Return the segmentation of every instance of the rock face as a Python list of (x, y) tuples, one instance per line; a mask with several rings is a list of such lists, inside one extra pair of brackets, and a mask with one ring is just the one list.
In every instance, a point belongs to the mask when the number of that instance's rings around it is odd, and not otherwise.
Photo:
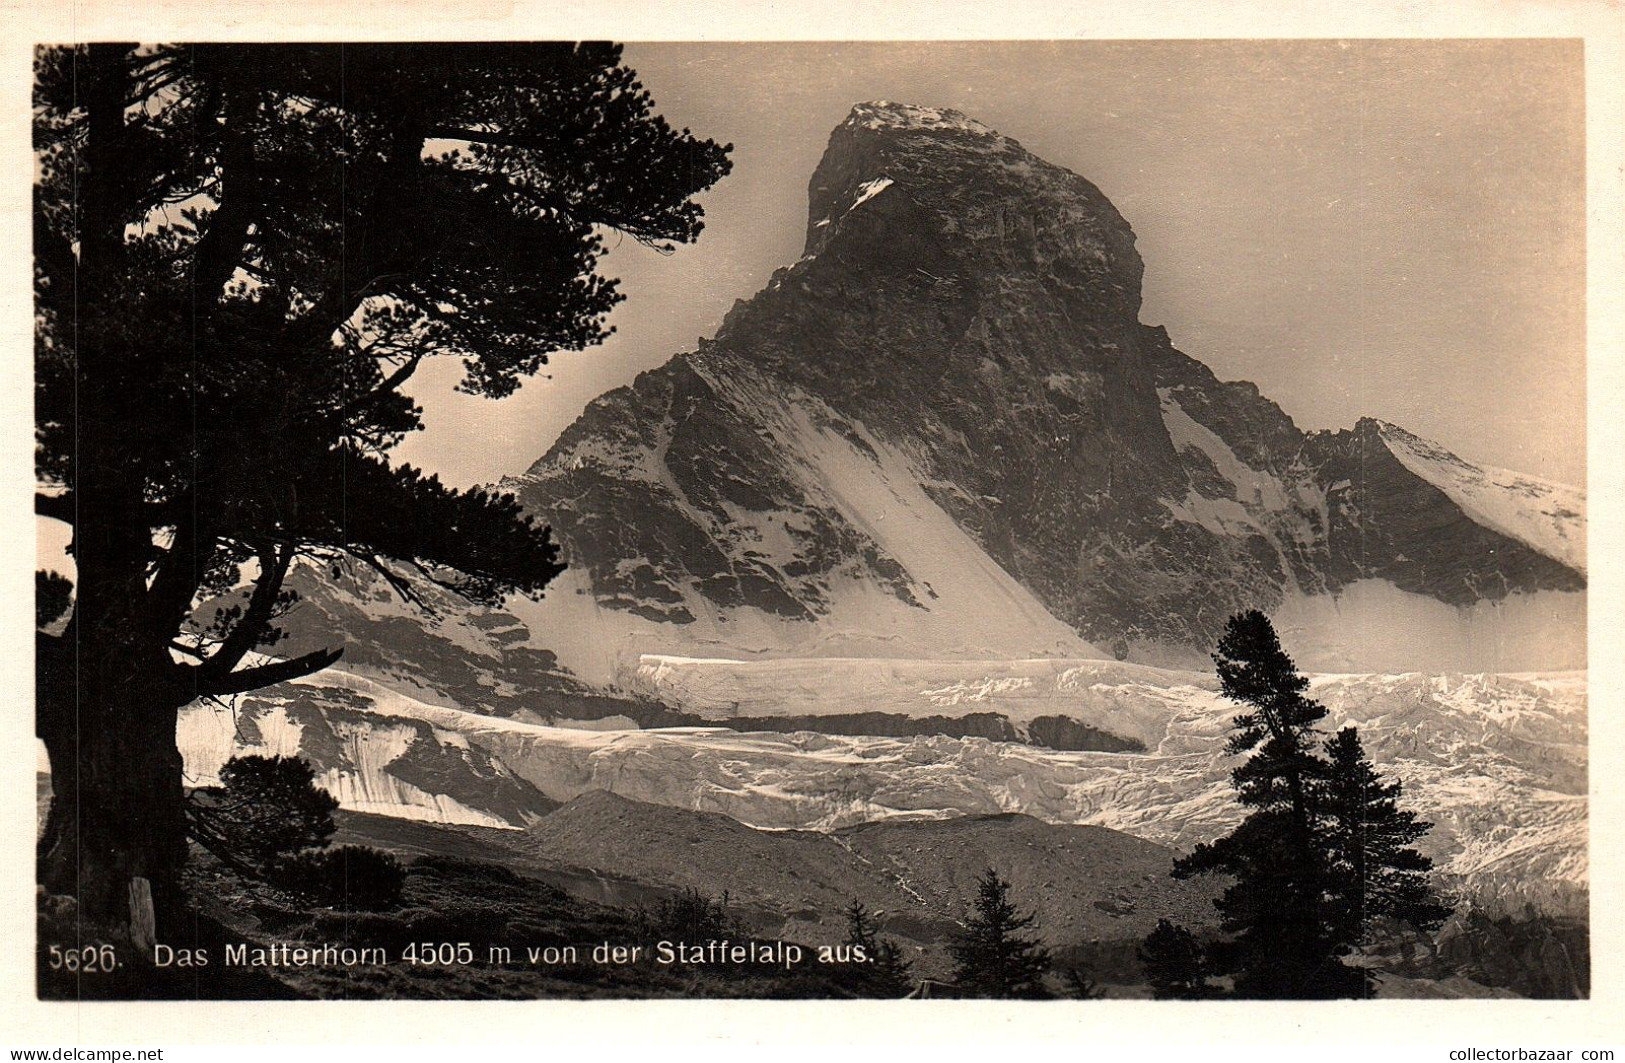
[(1458, 608), (1543, 591), (1583, 591), (1583, 496), (1469, 464), (1392, 426), (1364, 419), (1350, 432), (1305, 433), (1250, 383), (1224, 383), (1138, 318), (1142, 264), (1130, 226), (1095, 186), (956, 112), (881, 103), (859, 105), (835, 131), (810, 185), (806, 254), (729, 314), (714, 339), (596, 400), (528, 472), (505, 483), (557, 530), (599, 605), (677, 629), (766, 615), (789, 644), (838, 629), (862, 629), (935, 651), (1078, 652), (1075, 636), (1122, 656), (1152, 645), (1209, 649), (1229, 613), (1252, 606), (1272, 611), (1289, 598), (1328, 596), (1370, 579)]

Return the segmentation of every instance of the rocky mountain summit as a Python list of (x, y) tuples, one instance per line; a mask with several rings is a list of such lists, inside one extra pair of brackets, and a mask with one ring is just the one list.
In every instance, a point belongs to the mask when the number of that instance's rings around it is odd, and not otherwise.
[[(1101, 651), (1146, 660), (1207, 650), (1233, 611), (1336, 600), (1358, 585), (1374, 585), (1413, 613), (1576, 598), (1585, 586), (1582, 494), (1469, 463), (1398, 428), (1367, 418), (1348, 431), (1306, 433), (1250, 383), (1224, 382), (1139, 317), (1142, 264), (1131, 227), (1094, 184), (957, 112), (881, 102), (858, 105), (836, 130), (810, 184), (806, 252), (750, 300), (735, 305), (713, 339), (597, 399), (529, 471), (504, 483), (557, 531), (596, 606), (650, 623), (674, 644), (823, 654), (835, 631), (889, 642), (892, 655), (1087, 655)], [(1580, 616), (1572, 604), (1540, 615)]]

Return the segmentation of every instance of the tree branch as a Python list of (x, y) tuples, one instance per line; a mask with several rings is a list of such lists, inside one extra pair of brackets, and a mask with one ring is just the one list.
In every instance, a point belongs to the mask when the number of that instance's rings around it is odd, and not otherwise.
[(387, 378), (376, 387), (359, 397), (353, 405), (351, 414), (352, 418), (367, 410), (386, 396), (394, 392), (403, 384), (410, 379), (424, 358), (424, 354), (418, 353), (410, 357)]
[(259, 182), (253, 159), (251, 111), (253, 106), (246, 93), (240, 90), (227, 98), (226, 132), (221, 143), (222, 192), (217, 193), (217, 205), (194, 248), (193, 267), (193, 287), (201, 304), (209, 306), (216, 302), (237, 268), (243, 264), (243, 253), (258, 204)]
[(411, 585), (410, 581), (400, 575), (381, 562), (376, 555), (350, 550), (351, 555), (358, 557), (379, 573), (404, 602), (417, 606), (433, 617), (437, 615), (435, 610), (418, 595)]
[(433, 126), (426, 131), (425, 139), (455, 140), (473, 143), (481, 143), (524, 150), (545, 150), (559, 146), (550, 145), (540, 138), (453, 126)]
[(241, 875), (257, 879), (262, 877), (260, 870), (239, 859), (222, 833), (207, 818), (212, 808), (199, 804), (194, 797), (188, 803), (186, 811), (189, 836), (201, 846)]
[(191, 669), (196, 682), (196, 693), (199, 697), (207, 695), (219, 696), (242, 693), (309, 675), (327, 668), (342, 657), (343, 648), (316, 651), (294, 658), (229, 673), (216, 677), (206, 676), (202, 666)]
[[(648, 245), (663, 239), (679, 239), (672, 234), (651, 232), (649, 221), (610, 212), (601, 204), (574, 202), (563, 196), (544, 192), (539, 188), (519, 185), (507, 179), (504, 183), (508, 190), (579, 222), (604, 225), (628, 234), (641, 243)], [(548, 145), (543, 139), (451, 126), (437, 126), (427, 132), (428, 139), (458, 140), (524, 150), (547, 150), (558, 145)], [(496, 175), (481, 172), (481, 179), (494, 180)]]
[[(55, 494), (40, 491), (36, 492), (34, 510), (36, 515), (58, 520), (71, 525), (76, 523), (77, 502), (74, 492), (69, 489)], [(189, 510), (190, 502), (187, 498), (179, 497), (169, 501), (144, 503), (140, 517), (150, 529), (176, 525)]]
[(411, 378), (423, 359), (423, 354), (419, 353), (412, 356), (367, 396), (367, 401), (395, 390)]
[(256, 644), (268, 625), (295, 550), (291, 544), (280, 546), (266, 542), (259, 550), (260, 572), (247, 609), (217, 650), (199, 668), (206, 681), (226, 676)]
[(202, 563), (215, 550), (215, 537), (212, 533), (200, 528), (197, 514), (189, 512), (192, 508), (189, 492), (178, 500), (178, 507), (185, 515), (175, 521), (173, 541), (160, 562), (148, 593), (150, 614), (159, 631), (166, 633), (178, 630), (189, 611), (201, 581)]

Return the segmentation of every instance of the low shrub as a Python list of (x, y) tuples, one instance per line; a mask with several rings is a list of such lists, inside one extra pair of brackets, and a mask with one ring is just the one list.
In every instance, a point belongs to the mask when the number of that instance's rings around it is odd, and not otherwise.
[(369, 847), (348, 845), (326, 850), (300, 852), (284, 858), (275, 865), (271, 878), (275, 885), (310, 898), (320, 904), (342, 909), (375, 911), (391, 908), (399, 902), (407, 873), (401, 863), (392, 855)]

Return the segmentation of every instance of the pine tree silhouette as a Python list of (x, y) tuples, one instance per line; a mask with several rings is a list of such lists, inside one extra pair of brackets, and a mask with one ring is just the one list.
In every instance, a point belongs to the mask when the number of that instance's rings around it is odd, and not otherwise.
[(1045, 999), (1053, 996), (1042, 980), (1051, 965), (1050, 953), (1038, 938), (1021, 933), (1035, 926), (1036, 914), (1022, 914), (1008, 898), (1010, 884), (1000, 878), (991, 867), (978, 879), (978, 894), (972, 912), (949, 946), (955, 963), (953, 980), (966, 996), (1008, 999)]
[[(1432, 862), (1408, 846), (1432, 826), (1397, 808), (1400, 786), (1383, 782), (1370, 764), (1352, 727), (1323, 743), (1315, 725), (1327, 715), (1324, 707), (1303, 695), (1309, 683), (1285, 653), (1267, 617), (1254, 610), (1231, 618), (1214, 658), (1224, 695), (1249, 707), (1237, 717), (1227, 752), (1252, 755), (1231, 774), (1241, 804), (1253, 810), (1233, 832), (1175, 862), (1175, 878), (1221, 872), (1233, 880), (1216, 902), (1221, 929), (1232, 937), (1207, 951), (1210, 972), (1233, 974), (1236, 996), (1275, 999), (1369, 996), (1372, 986), (1366, 975), (1341, 960), (1366, 941), (1373, 919), (1385, 916), (1404, 920), (1425, 931), (1436, 927), (1449, 912), (1434, 901), (1426, 875)], [(1165, 934), (1157, 955), (1172, 962), (1174, 942)]]
[(1355, 727), (1346, 727), (1325, 744), (1332, 767), (1325, 785), (1325, 797), (1331, 818), (1329, 838), (1334, 879), (1339, 887), (1339, 905), (1345, 921), (1341, 933), (1353, 948), (1368, 943), (1374, 921), (1386, 917), (1405, 922), (1426, 933), (1436, 929), (1450, 913), (1436, 901), (1427, 876), (1434, 863), (1409, 845), (1429, 832), (1433, 824), (1418, 820), (1416, 813), (1398, 807), (1402, 784), (1385, 782), (1368, 760)]
[[(52, 799), (38, 849), (38, 877), (48, 893), (74, 896), (82, 919), (114, 931), (130, 924), (132, 888), (150, 896), (156, 925), (190, 926), (183, 880), (188, 812), (176, 731), (179, 710), (198, 698), (231, 696), (318, 672), (340, 659), (340, 644), (269, 661), (293, 565), (344, 556), (376, 572), (409, 602), (429, 583), (485, 605), (518, 593), (537, 597), (562, 567), (548, 532), (507, 493), (454, 489), (389, 455), (422, 421), (408, 383), (423, 363), (462, 365), (461, 392), (499, 399), (511, 394), (556, 351), (582, 351), (606, 339), (621, 292), (599, 267), (613, 232), (666, 252), (700, 235), (703, 209), (694, 198), (729, 171), (728, 148), (667, 124), (615, 44), (574, 42), (190, 44), (101, 42), (39, 48), (34, 54), (33, 141), (37, 164), (33, 197), (36, 513), (72, 526), (73, 590), (45, 576), (52, 629), (36, 632), (36, 730), (51, 763)], [(240, 588), (240, 606), (219, 607)]]
[(1321, 755), (1315, 725), (1327, 715), (1324, 707), (1303, 695), (1309, 683), (1282, 648), (1267, 616), (1255, 610), (1232, 617), (1213, 657), (1225, 696), (1250, 708), (1238, 716), (1226, 752), (1253, 755), (1231, 773), (1240, 803), (1254, 811), (1230, 834), (1175, 862), (1174, 877), (1221, 872), (1234, 880), (1217, 901), (1221, 928), (1234, 938), (1219, 954), (1234, 971), (1237, 996), (1273, 999), (1321, 998), (1348, 995), (1348, 970), (1337, 960), (1341, 950), (1328, 855), (1323, 839), (1323, 816), (1315, 798), (1331, 767)]

